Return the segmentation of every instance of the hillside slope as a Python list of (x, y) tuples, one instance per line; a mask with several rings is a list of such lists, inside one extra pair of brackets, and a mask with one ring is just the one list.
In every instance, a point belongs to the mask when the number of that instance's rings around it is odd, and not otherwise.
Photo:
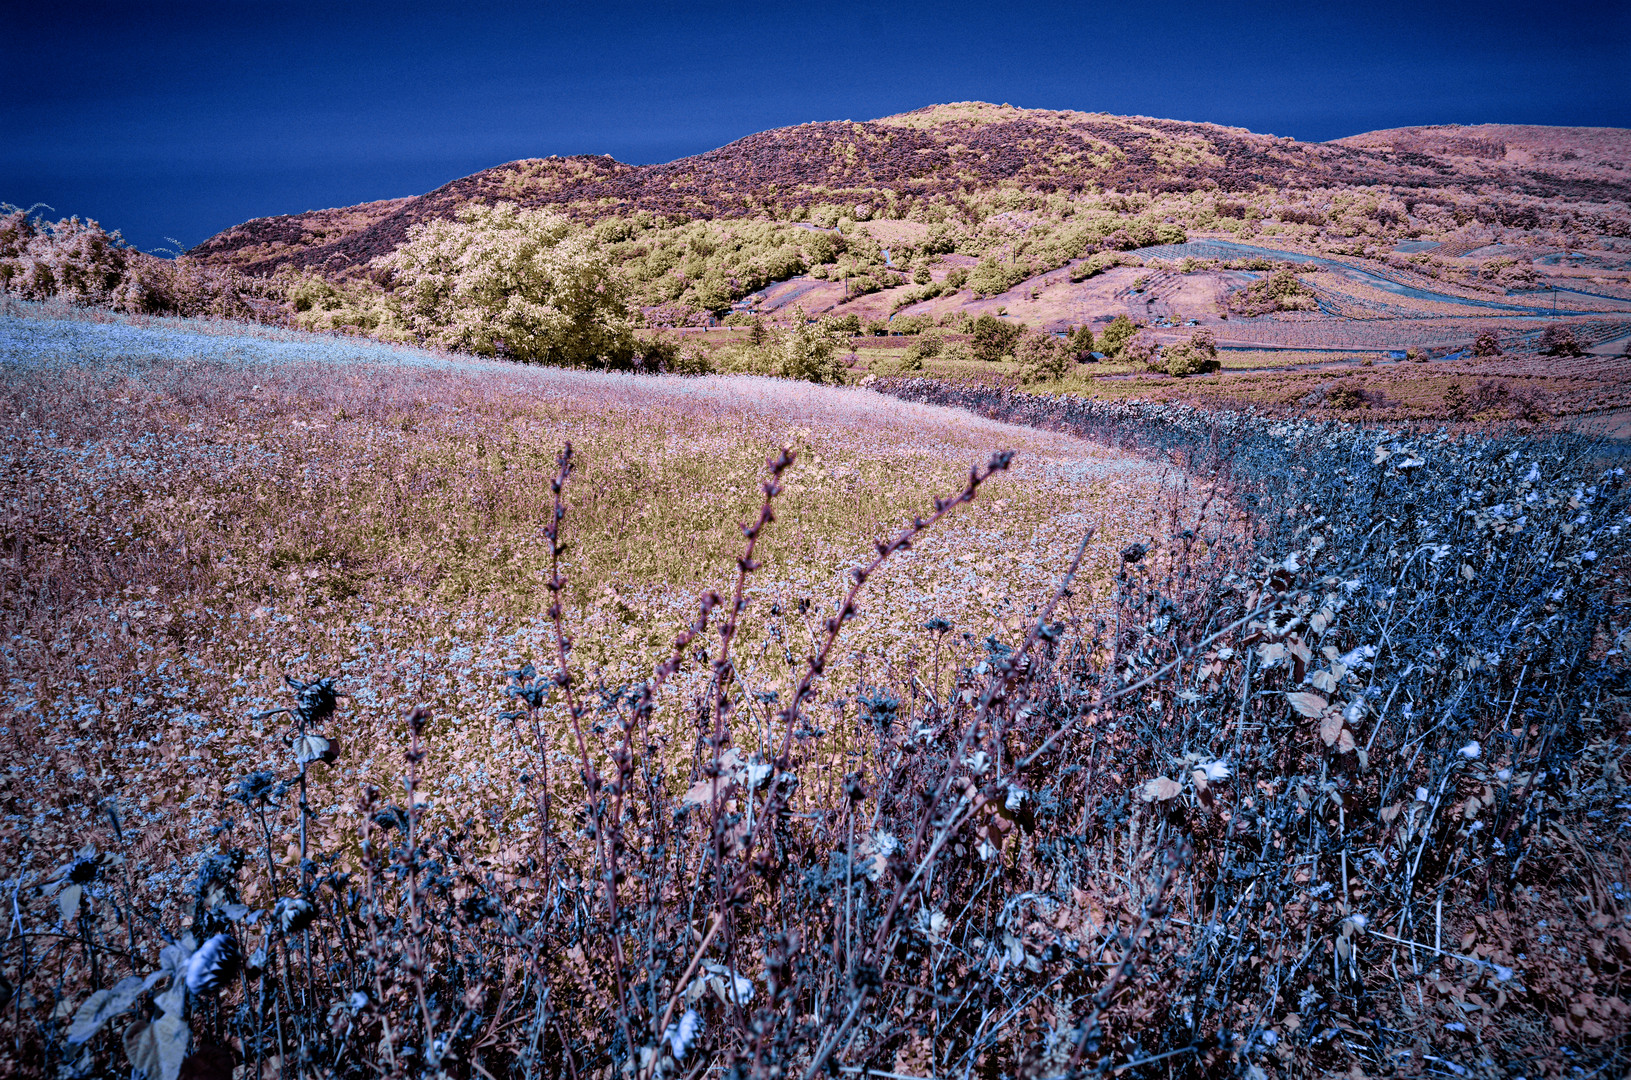
[(554, 206), (580, 219), (643, 211), (670, 219), (759, 217), (822, 203), (857, 205), (897, 215), (910, 201), (1011, 185), (1045, 193), (1106, 189), (1148, 192), (1210, 190), (1233, 192), (1346, 185), (1473, 190), (1493, 186), (1510, 195), (1609, 203), (1631, 201), (1631, 177), (1622, 170), (1631, 133), (1602, 129), (1538, 128), (1411, 128), (1316, 144), (1205, 123), (1019, 108), (975, 102), (935, 106), (867, 122), (816, 122), (758, 133), (705, 153), (662, 164), (633, 166), (605, 156), (527, 159), (482, 170), (419, 197), (249, 221), (210, 238), (190, 252), (204, 261), (263, 275), (284, 265), (344, 272), (397, 247), (414, 224), (450, 215), (465, 202), (509, 200), (524, 206)]

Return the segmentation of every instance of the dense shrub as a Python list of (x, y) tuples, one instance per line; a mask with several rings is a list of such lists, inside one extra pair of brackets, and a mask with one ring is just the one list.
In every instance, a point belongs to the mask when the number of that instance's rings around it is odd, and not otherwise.
[(1162, 350), (1157, 368), (1166, 374), (1180, 377), (1210, 372), (1219, 366), (1215, 337), (1210, 329), (1200, 328), (1193, 333), (1188, 341), (1169, 345)]
[(39, 301), (57, 297), (79, 304), (111, 304), (125, 276), (129, 252), (118, 233), (108, 234), (94, 221), (83, 221), (76, 216), (50, 224), (27, 210), (0, 203), (0, 290), (31, 300)]
[(925, 314), (913, 314), (915, 315), (899, 316), (888, 321), (888, 328), (891, 333), (905, 335), (911, 335), (920, 334), (932, 328), (935, 324), (933, 317)]
[(589, 236), (574, 229), (566, 219), (546, 211), (521, 210), (512, 203), (473, 204), (462, 207), (454, 219), (439, 219), (414, 227), (403, 245), (375, 262), (376, 267), (391, 274), (404, 325), (422, 339), (447, 348), (561, 366), (616, 368), (631, 367), (636, 352), (623, 284)]
[(1557, 322), (1546, 325), (1539, 338), (1538, 343), (1542, 355), (1569, 357), (1583, 355), (1584, 351), (1579, 344), (1572, 328)]
[(851, 335), (833, 318), (810, 324), (800, 311), (789, 327), (767, 332), (762, 343), (728, 346), (718, 351), (715, 358), (716, 365), (722, 370), (739, 373), (767, 375), (817, 383), (841, 384), (847, 381), (846, 366), (839, 351)]
[(1128, 344), (1142, 327), (1126, 315), (1118, 315), (1097, 335), (1098, 350), (1108, 358), (1119, 359), (1123, 357)]
[(1153, 368), (1158, 362), (1161, 351), (1161, 345), (1157, 338), (1147, 329), (1138, 329), (1124, 344), (1119, 351), (1119, 357), (1129, 362)]
[(1116, 251), (1106, 251), (1093, 254), (1072, 267), (1069, 276), (1071, 281), (1078, 283), (1089, 279), (1108, 269), (1134, 261)]
[(245, 277), (230, 269), (208, 267), (187, 255), (168, 260), (143, 253), (126, 245), (118, 232), (108, 233), (96, 222), (73, 217), (50, 223), (25, 210), (0, 203), (0, 291), (35, 301), (55, 299), (82, 306), (103, 306), (133, 314), (278, 319), (284, 313), (276, 284)]
[(1476, 357), (1491, 357), (1503, 355), (1498, 336), (1493, 330), (1484, 330), (1477, 335), (1472, 346), (1472, 355)]
[(1264, 278), (1229, 295), (1228, 309), (1233, 313), (1250, 316), (1259, 315), (1276, 311), (1294, 311), (1315, 310), (1318, 306), (1313, 291), (1298, 278), (1295, 269), (1283, 266)]
[(357, 332), (388, 341), (403, 342), (411, 338), (390, 297), (383, 289), (366, 280), (335, 282), (316, 273), (286, 274), (279, 283), (291, 309), (290, 320), (297, 328), (314, 331)]
[(967, 283), (977, 296), (993, 296), (1007, 291), (1036, 272), (1030, 266), (1010, 263), (989, 257), (980, 261), (968, 274)]
[(862, 321), (858, 314), (852, 312), (841, 315), (831, 317), (828, 322), (828, 326), (835, 332), (852, 336), (859, 336), (863, 330)]
[(970, 330), (971, 335), (970, 348), (975, 359), (991, 363), (998, 362), (1011, 353), (1022, 332), (1022, 327), (986, 312), (975, 319)]
[(1026, 330), (1018, 337), (1013, 347), (1013, 353), (1018, 364), (1020, 377), (1025, 382), (1057, 381), (1065, 377), (1073, 367), (1075, 356), (1067, 341), (1051, 334)]
[(673, 338), (661, 332), (637, 345), (636, 369), (663, 374), (688, 375), (703, 375), (712, 373), (715, 369), (710, 353), (705, 347), (688, 342), (683, 338)]

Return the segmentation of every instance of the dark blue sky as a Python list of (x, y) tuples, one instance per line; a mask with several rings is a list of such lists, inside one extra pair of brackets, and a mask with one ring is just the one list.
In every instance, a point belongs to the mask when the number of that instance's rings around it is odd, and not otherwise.
[(1218, 122), (1315, 141), (1401, 124), (1501, 122), (1631, 127), (1631, 3), (1587, 3), (1278, 2), (934, 3), (747, 5), (602, 3), (521, 5), (459, 0), (436, 4), (209, 0), (205, 3), (91, 4), (62, 1), (8, 6), (0, 67), (0, 200), (94, 217), (148, 249), (173, 236), (187, 246), (246, 218), (424, 192), (455, 177), (517, 157), (600, 152), (639, 164), (693, 154), (763, 129), (817, 119), (867, 119), (938, 102), (969, 99)]

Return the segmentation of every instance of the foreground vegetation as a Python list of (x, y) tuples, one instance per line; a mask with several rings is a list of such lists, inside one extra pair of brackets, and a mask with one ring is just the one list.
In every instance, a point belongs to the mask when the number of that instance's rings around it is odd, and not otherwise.
[(192, 364), (143, 358), (170, 346), (55, 336), (37, 364), (7, 363), (4, 609), (8, 671), (5, 858), (15, 919), (0, 958), (12, 1072), (71, 1074), (427, 1075), (782, 1076), (874, 1069), (901, 1075), (1572, 1074), (1626, 1066), (1627, 868), (1624, 477), (1580, 437), (1418, 437), (1155, 405), (1111, 405), (918, 384), (896, 392), (1089, 437), (1122, 453), (848, 390), (479, 367), (435, 357), (266, 363), (249, 337)]

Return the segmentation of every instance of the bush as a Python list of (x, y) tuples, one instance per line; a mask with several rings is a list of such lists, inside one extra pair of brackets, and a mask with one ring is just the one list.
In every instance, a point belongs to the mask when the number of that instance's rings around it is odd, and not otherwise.
[(968, 268), (959, 266), (951, 269), (941, 283), (944, 290), (954, 291), (962, 289), (968, 281), (969, 273)]
[(1325, 391), (1323, 400), (1326, 407), (1342, 411), (1349, 411), (1360, 408), (1366, 403), (1363, 391), (1357, 384), (1344, 381), (1336, 384)]
[(588, 234), (574, 228), (566, 218), (545, 210), (524, 210), (503, 202), (490, 206), (467, 204), (451, 219), (437, 219), (412, 227), (407, 242), (373, 264), (393, 277), (405, 325), (423, 339), (448, 348), (559, 366), (626, 368), (632, 366), (636, 349), (621, 280)]
[(861, 335), (863, 329), (861, 320), (858, 314), (852, 312), (837, 316), (829, 317), (827, 325), (833, 332), (847, 335), (852, 337)]
[(234, 270), (208, 268), (188, 256), (166, 259), (145, 254), (126, 245), (118, 232), (108, 233), (96, 222), (72, 217), (51, 224), (25, 210), (0, 203), (0, 291), (36, 301), (59, 299), (75, 305), (104, 306), (134, 314), (277, 319), (282, 313), (275, 284), (248, 278)]
[(1162, 353), (1158, 369), (1169, 375), (1180, 377), (1206, 373), (1219, 368), (1214, 334), (1208, 329), (1202, 328), (1195, 331), (1188, 341), (1169, 346)]
[(1579, 344), (1572, 328), (1558, 323), (1552, 323), (1545, 327), (1539, 338), (1539, 347), (1542, 354), (1552, 356), (1571, 357), (1584, 355), (1584, 351)]
[(1160, 370), (1156, 367), (1161, 351), (1160, 344), (1153, 334), (1144, 329), (1140, 329), (1129, 338), (1121, 350), (1121, 357), (1130, 362), (1147, 365), (1151, 370)]
[(1050, 334), (1031, 331), (1025, 331), (1018, 336), (1013, 348), (1014, 355), (1019, 365), (1019, 373), (1023, 382), (1058, 381), (1068, 375), (1074, 363), (1074, 356), (1068, 343), (1064, 340)]
[(845, 360), (839, 355), (840, 346), (846, 342), (849, 335), (835, 325), (842, 320), (828, 318), (812, 325), (800, 310), (789, 328), (768, 332), (762, 345), (745, 344), (720, 348), (715, 358), (715, 367), (732, 373), (764, 375), (818, 383), (842, 384), (847, 381)]
[(1228, 307), (1231, 312), (1252, 316), (1278, 311), (1316, 310), (1318, 306), (1313, 291), (1300, 280), (1294, 268), (1282, 266), (1267, 277), (1231, 294), (1228, 299)]
[(1477, 335), (1472, 346), (1472, 355), (1476, 357), (1491, 357), (1503, 355), (1497, 334), (1492, 330), (1484, 330)]
[(934, 318), (924, 313), (897, 317), (888, 322), (888, 328), (891, 333), (906, 335), (920, 334), (935, 326)]
[(653, 373), (692, 376), (711, 374), (716, 369), (709, 352), (704, 346), (660, 333), (639, 344), (636, 368)]
[(1022, 331), (1019, 326), (1009, 323), (989, 313), (985, 313), (975, 319), (971, 330), (972, 338), (970, 345), (975, 358), (990, 363), (998, 362), (1011, 353)]
[(111, 304), (125, 276), (129, 251), (117, 232), (109, 234), (96, 222), (72, 217), (50, 224), (27, 210), (0, 203), (0, 290), (28, 300), (41, 301), (56, 297), (78, 305)]
[(906, 351), (921, 358), (932, 358), (940, 355), (945, 348), (945, 341), (937, 332), (926, 332), (910, 345)]
[(1031, 275), (1031, 267), (1001, 261), (995, 258), (989, 257), (980, 261), (968, 275), (967, 283), (977, 296), (993, 296), (1007, 291)]
[(1140, 329), (1140, 325), (1125, 315), (1119, 315), (1098, 334), (1098, 350), (1108, 358), (1117, 359), (1123, 358), (1128, 343)]
[(335, 282), (312, 272), (288, 273), (279, 281), (291, 309), (290, 322), (297, 327), (308, 331), (357, 333), (392, 341), (407, 341), (409, 335), (388, 294), (368, 281)]
[(1090, 325), (1082, 324), (1072, 328), (1067, 341), (1070, 349), (1074, 357), (1078, 360), (1086, 360), (1095, 349), (1094, 337)]

